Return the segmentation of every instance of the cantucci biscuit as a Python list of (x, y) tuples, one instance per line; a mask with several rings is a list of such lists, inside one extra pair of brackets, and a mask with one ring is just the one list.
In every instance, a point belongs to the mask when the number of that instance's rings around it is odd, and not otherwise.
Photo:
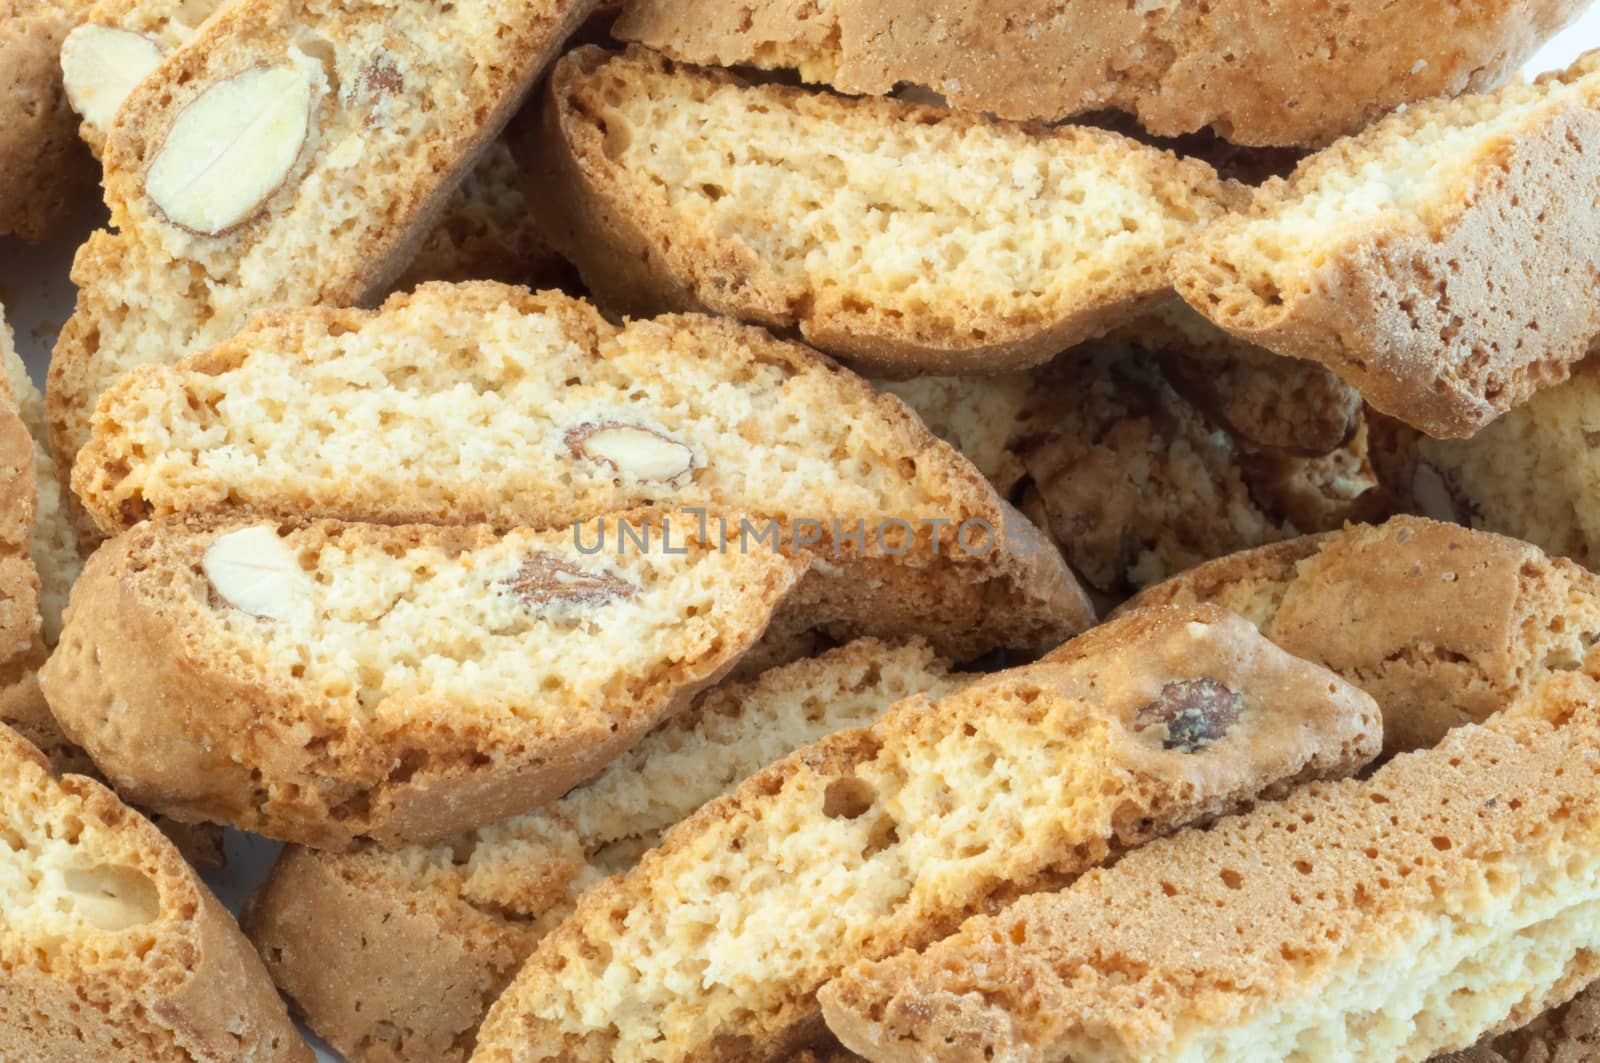
[(710, 527), (738, 550), (815, 549), (821, 562), (802, 595), (812, 627), (837, 622), (844, 636), (924, 634), (957, 660), (1003, 645), (1043, 652), (1089, 624), (1091, 608), (1053, 547), (1000, 500), (972, 466), (930, 434), (903, 406), (817, 354), (753, 328), (695, 315), (611, 324), (587, 303), (561, 295), (483, 284), (426, 286), (375, 311), (308, 309), (268, 313), (231, 342), (174, 367), (141, 366), (107, 393), (75, 472), (77, 493), (104, 530), (123, 529), (148, 516), (223, 510), (242, 504), (261, 512), (395, 522), (465, 522), (554, 527), (645, 502), (750, 514), (754, 526)]
[(99, 1061), (118, 1063), (311, 1063), (313, 1056), (295, 1030), (260, 961), (232, 919), (159, 832), (102, 785), (77, 775), (53, 777), (41, 755), (8, 729), (0, 728), (0, 902), (0, 1058), (13, 1061)]
[(1419, 103), (1308, 159), (1287, 181), (1273, 180), (1258, 189), (1249, 209), (1205, 227), (1176, 257), (1173, 273), (1179, 292), (1189, 303), (1227, 331), (1277, 352), (1322, 362), (1356, 386), (1373, 406), (1437, 438), (1467, 437), (1545, 387), (1560, 382), (1600, 334), (1600, 306), (1591, 296), (1600, 261), (1600, 214), (1594, 212), (1591, 188), (1600, 178), (1600, 53), (1590, 53), (1565, 71), (1485, 95)]
[(389, 846), (425, 841), (539, 807), (600, 770), (727, 669), (755, 642), (806, 563), (771, 553), (722, 550), (681, 513), (611, 516), (550, 532), (458, 527), (231, 521), (146, 523), (99, 549), (75, 587), (62, 640), (40, 680), (61, 725), (127, 798), (180, 819), (227, 823), (291, 841), (339, 849), (367, 837)]
[(690, 62), (796, 70), (807, 81), (828, 83), (846, 93), (886, 93), (908, 83), (934, 90), (956, 106), (1009, 117), (1056, 120), (1111, 107), (1133, 112), (1154, 134), (1175, 135), (1211, 126), (1238, 144), (1315, 145), (1355, 131), (1398, 105), (1432, 96), (1490, 89), (1519, 68), (1543, 41), (1583, 10), (1584, 0), (1491, 0), (1465, 6), (1445, 0), (1377, 0), (1331, 5), (1314, 0), (1279, 2), (1265, 10), (1253, 0), (1188, 3), (1107, 4), (1098, 0), (1023, 0), (1000, 7), (961, 0), (862, 2), (851, 0), (629, 0), (614, 32)]
[(1566, 560), (1548, 558), (1533, 546), (1500, 536), (1410, 517), (1397, 517), (1378, 527), (1356, 526), (1340, 532), (1281, 543), (1204, 564), (1133, 599), (1129, 607), (1209, 602), (1239, 613), (1287, 651), (1323, 664), (1373, 695), (1384, 711), (1386, 746), (1392, 751), (1431, 746), (1456, 725), (1483, 720), (1533, 693), (1557, 674), (1585, 666), (1600, 635), (1600, 577)]
[(1380, 476), (1407, 509), (1429, 517), (1501, 533), (1533, 543), (1549, 553), (1572, 558), (1591, 570), (1600, 569), (1600, 459), (1593, 442), (1600, 439), (1600, 358), (1589, 358), (1576, 367), (1571, 378), (1534, 396), (1469, 439), (1435, 440), (1388, 418), (1374, 423), (1373, 460)]
[(28, 240), (40, 240), (55, 231), (76, 209), (92, 200), (96, 176), (92, 161), (75, 140), (73, 114), (62, 91), (61, 74), (57, 58), (63, 39), (88, 6), (87, 0), (0, 0), (0, 235), (13, 234)]
[(750, 682), (722, 685), (700, 696), (689, 711), (668, 721), (590, 781), (539, 811), (421, 846), (386, 852), (370, 847), (343, 854), (290, 847), (247, 908), (244, 925), (276, 980), (310, 1026), (353, 1063), (461, 1063), (469, 1056), (478, 1024), (540, 937), (570, 911), (578, 892), (632, 865), (672, 825), (770, 763), (834, 731), (868, 725), (893, 703), (917, 693), (939, 698), (962, 684), (925, 645), (895, 646), (866, 639), (771, 671)]
[(1473, 1045), (1483, 1034), (1523, 1023), (1600, 974), (1600, 687), (1588, 676), (1567, 673), (1500, 718), (1455, 729), (1436, 748), (1396, 757), (1367, 779), (1317, 783), (1213, 827), (1153, 843), (1055, 893), (1030, 896), (998, 914), (980, 916), (926, 951), (853, 966), (820, 993), (829, 1026), (847, 1045), (878, 1063), (986, 1060), (1233, 1063), (1413, 1061)]
[(1071, 344), (1101, 334), (1170, 294), (1167, 265), (1177, 246), (1235, 195), (1210, 168), (1107, 131), (1082, 127), (1046, 129), (883, 99), (853, 99), (743, 80), (734, 74), (674, 65), (640, 48), (621, 54), (585, 47), (565, 56), (554, 69), (536, 122), (520, 123), (511, 138), (542, 193), (529, 199), (556, 248), (573, 261), (602, 306), (635, 315), (671, 310), (707, 310), (774, 327), (793, 328), (819, 348), (870, 368), (897, 373), (991, 371), (1039, 364)]
[[(1357, 405), (1353, 434), (1321, 399), (1340, 393), (1308, 384), (1303, 364), (1274, 357), (1259, 364), (1231, 357), (1191, 362), (1185, 348), (1161, 350), (1144, 350), (1107, 342), (1074, 350), (1044, 368), (987, 377), (926, 377), (877, 385), (913, 407), (932, 429), (963, 452), (1053, 538), (1078, 576), (1103, 600), (1112, 602), (1210, 559), (1300, 534), (1338, 528), (1348, 521), (1383, 513)], [(1306, 456), (1262, 446), (1251, 436), (1326, 442), (1328, 453)], [(1277, 413), (1256, 415), (1246, 395)]]
[(475, 1063), (546, 1060), (630, 1063), (708, 1058), (781, 1059), (819, 1033), (815, 990), (854, 959), (879, 957), (949, 934), (965, 917), (1031, 890), (1052, 887), (1151, 837), (1219, 815), (1305, 778), (1350, 773), (1377, 751), (1380, 727), (1372, 700), (1320, 668), (1287, 656), (1235, 616), (1204, 608), (1152, 610), (1095, 629), (1034, 665), (987, 677), (941, 700), (908, 698), (870, 727), (840, 733), (781, 760), (679, 825), (632, 870), (585, 893), (571, 916), (544, 937), (481, 1028)]
[[(171, 362), (231, 337), (257, 309), (281, 305), (349, 305), (383, 291), (408, 262), (447, 198), (566, 35), (588, 11), (589, 0), (473, 0), (435, 9), (400, 8), (374, 0), (239, 0), (211, 18), (125, 100), (105, 151), (105, 192), (115, 231), (98, 231), (79, 252), (73, 268), (79, 301), (55, 348), (48, 389), (52, 447), (64, 471), (86, 438), (99, 392), (134, 365)], [(229, 150), (209, 152), (220, 131)], [(236, 129), (241, 113), (252, 116), (245, 133)]]
[(0, 375), (0, 723), (21, 730), (30, 739), (47, 745), (54, 731), (53, 720), (38, 688), (37, 672), (48, 654), (42, 638), (39, 577), (30, 555), (36, 517), (34, 446), (14, 397), (11, 365), (16, 361), (7, 327), (0, 317), (0, 362), (9, 370)]

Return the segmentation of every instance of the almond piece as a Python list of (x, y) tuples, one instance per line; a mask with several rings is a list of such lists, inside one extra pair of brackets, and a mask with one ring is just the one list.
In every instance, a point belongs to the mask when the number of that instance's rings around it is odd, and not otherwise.
[(271, 526), (258, 525), (227, 533), (218, 537), (207, 550), (202, 561), (202, 569), (218, 595), (232, 607), (258, 617), (277, 620), (286, 619), (299, 603), (310, 600), (311, 584), (298, 559)]
[(60, 57), (65, 91), (74, 110), (88, 123), (103, 132), (109, 129), (123, 102), (136, 85), (161, 63), (163, 51), (153, 39), (134, 32), (88, 23), (74, 28), (63, 41)]
[(639, 590), (633, 584), (608, 573), (588, 570), (552, 554), (540, 553), (529, 557), (520, 568), (505, 584), (525, 605), (543, 606), (555, 603), (568, 603), (587, 606), (600, 605), (614, 600), (632, 597)]
[(567, 432), (564, 442), (576, 457), (610, 465), (617, 473), (640, 480), (672, 483), (694, 470), (694, 452), (689, 446), (660, 432), (637, 425), (618, 422), (582, 425)]
[(1243, 698), (1229, 687), (1211, 678), (1195, 678), (1166, 683), (1155, 700), (1135, 711), (1135, 726), (1141, 729), (1160, 725), (1165, 727), (1164, 749), (1195, 754), (1224, 737), (1243, 712)]
[(313, 88), (305, 73), (294, 66), (257, 67), (213, 85), (187, 105), (174, 122), (146, 174), (145, 189), (154, 205), (175, 225), (200, 235), (221, 235), (256, 216), (290, 176), (309, 136)]

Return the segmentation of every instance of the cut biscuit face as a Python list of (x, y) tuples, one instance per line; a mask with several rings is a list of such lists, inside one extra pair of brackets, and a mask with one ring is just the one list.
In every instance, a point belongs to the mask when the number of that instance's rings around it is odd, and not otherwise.
[(392, 845), (424, 840), (536, 807), (601, 769), (753, 645), (808, 563), (776, 554), (720, 552), (691, 515), (662, 512), (608, 517), (551, 531), (316, 523), (148, 523), (97, 552), (74, 592), (75, 611), (42, 684), (64, 727), (121, 789), (147, 807), (181, 818), (226, 822), (295, 842), (339, 848), (366, 837)]

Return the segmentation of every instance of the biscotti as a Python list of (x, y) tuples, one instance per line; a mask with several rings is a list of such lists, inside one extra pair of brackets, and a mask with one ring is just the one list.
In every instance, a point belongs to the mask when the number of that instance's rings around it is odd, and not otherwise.
[[(39, 580), (29, 552), (36, 514), (33, 443), (14, 400), (9, 372), (0, 375), (0, 723), (24, 729), (30, 739), (47, 737), (52, 721), (38, 689), (37, 670), (43, 663), (47, 652), (42, 640)], [(0, 364), (9, 365), (15, 358), (4, 319), (0, 318)]]
[(963, 918), (1027, 891), (1056, 885), (1150, 837), (1218, 815), (1305, 778), (1351, 772), (1377, 750), (1380, 726), (1371, 700), (1320, 668), (1287, 656), (1234, 616), (1203, 608), (1149, 611), (1094, 629), (1037, 664), (992, 676), (938, 701), (908, 698), (871, 727), (840, 733), (787, 757), (676, 827), (634, 869), (585, 893), (568, 919), (546, 935), (484, 1024), (473, 1060), (484, 1063), (547, 1059), (625, 1063), (703, 1058), (780, 1059), (818, 1033), (814, 991), (852, 959), (882, 956), (950, 933)]
[(226, 823), (290, 841), (337, 849), (369, 837), (388, 847), (431, 839), (536, 808), (597, 772), (734, 663), (759, 638), (772, 611), (806, 564), (774, 553), (721, 550), (683, 513), (611, 516), (554, 531), (286, 522), (148, 522), (99, 549), (74, 589), (62, 640), (40, 678), (58, 720), (126, 798), (177, 818)]
[(1490, 1040), (1482, 1049), (1486, 1053), (1484, 1063), (1589, 1063), (1600, 1056), (1600, 983), (1592, 983), (1571, 1000), (1541, 1015), (1525, 1026)]
[(1355, 131), (1398, 105), (1424, 98), (1492, 88), (1517, 70), (1538, 46), (1584, 8), (1584, 0), (1492, 0), (1464, 6), (1444, 0), (1402, 3), (1383, 0), (1331, 5), (1311, 0), (1289, 0), (1265, 9), (1251, 0), (1203, 3), (1123, 4), (1026, 0), (1001, 7), (955, 0), (867, 3), (850, 0), (629, 0), (614, 32), (690, 62), (796, 69), (804, 80), (831, 84), (845, 93), (886, 93), (907, 83), (942, 93), (954, 106), (1017, 118), (1056, 120), (1108, 108), (1132, 111), (1149, 131), (1169, 136), (1210, 126), (1237, 144), (1316, 145)]
[(311, 1063), (313, 1056), (296, 1032), (260, 961), (231, 918), (159, 832), (99, 783), (74, 775), (53, 778), (40, 754), (10, 731), (0, 727), (0, 929), (0, 1057), (10, 1061), (99, 1061), (118, 1063)]
[(1584, 666), (1600, 636), (1600, 578), (1567, 560), (1547, 558), (1536, 547), (1504, 537), (1411, 517), (1396, 517), (1380, 527), (1356, 526), (1340, 532), (1281, 543), (1214, 561), (1141, 593), (1129, 607), (1210, 602), (1239, 613), (1287, 651), (1327, 666), (1373, 695), (1385, 713), (1385, 745), (1390, 751), (1429, 747), (1455, 726), (1481, 720), (1534, 693), (1555, 675)]
[[(53, 453), (65, 471), (88, 435), (90, 414), (101, 391), (127, 368), (149, 362), (168, 364), (230, 337), (259, 309), (278, 305), (351, 305), (382, 291), (406, 265), (454, 186), (499, 129), (548, 58), (589, 7), (589, 0), (521, 0), (454, 4), (437, 10), (401, 8), (374, 0), (238, 0), (208, 20), (194, 37), (135, 87), (123, 105), (104, 152), (106, 200), (116, 232), (98, 231), (79, 252), (72, 271), (79, 301), (54, 350), (48, 393)], [(233, 133), (241, 111), (255, 116), (249, 134), (225, 138), (232, 148), (213, 157), (195, 152), (221, 129)]]
[(1317, 783), (1212, 828), (1153, 843), (1058, 893), (1032, 896), (995, 915), (978, 917), (926, 952), (853, 967), (821, 992), (829, 1027), (847, 1046), (878, 1063), (997, 1060), (1231, 1063), (1415, 1061), (1475, 1044), (1482, 1035), (1524, 1023), (1600, 974), (1600, 686), (1589, 676), (1568, 673), (1498, 719), (1457, 728), (1435, 748), (1396, 757), (1368, 779)]
[(552, 527), (643, 503), (729, 510), (755, 518), (753, 526), (711, 527), (739, 550), (814, 549), (825, 563), (807, 581), (830, 583), (811, 596), (812, 624), (840, 623), (845, 636), (924, 634), (946, 655), (962, 660), (1001, 645), (1042, 652), (1087, 626), (1092, 616), (1082, 592), (1050, 544), (1004, 504), (968, 463), (930, 434), (904, 407), (813, 352), (755, 329), (695, 315), (611, 325), (591, 305), (561, 295), (484, 284), (426, 286), (373, 312), (308, 309), (267, 313), (234, 340), (175, 367), (140, 367), (109, 392), (96, 416), (94, 440), (78, 458), (75, 487), (87, 508), (108, 532), (148, 517), (246, 506), (279, 515), (313, 514), (353, 520), (463, 522)]
[(514, 128), (511, 141), (543, 193), (529, 199), (557, 250), (573, 261), (603, 307), (636, 315), (672, 310), (706, 310), (773, 327), (796, 328), (810, 344), (868, 368), (896, 373), (996, 371), (1041, 363), (1074, 343), (1101, 334), (1171, 293), (1167, 266), (1180, 241), (1222, 211), (1231, 194), (1210, 168), (1104, 130), (1073, 126), (1051, 130), (884, 99), (853, 99), (744, 80), (732, 73), (675, 65), (641, 48), (618, 54), (591, 47), (568, 53), (553, 69), (536, 122)]
[(77, 209), (93, 200), (95, 173), (92, 160), (76, 141), (74, 117), (63, 92), (57, 56), (63, 39), (87, 5), (87, 0), (0, 0), (0, 235), (13, 234), (32, 241), (48, 236)]
[(1564, 377), (1600, 334), (1600, 306), (1590, 297), (1600, 262), (1600, 222), (1589, 191), (1600, 178), (1600, 53), (1590, 53), (1567, 70), (1487, 95), (1419, 103), (1310, 158), (1286, 181), (1269, 181), (1257, 191), (1249, 210), (1206, 227), (1174, 260), (1175, 285), (1186, 300), (1225, 330), (1280, 353), (1322, 362), (1354, 384), (1374, 407), (1437, 438), (1466, 437)]
[(1581, 361), (1567, 381), (1542, 392), (1467, 440), (1434, 440), (1399, 423), (1383, 418), (1373, 426), (1373, 460), (1379, 475), (1402, 503), (1421, 515), (1510, 535), (1537, 545), (1549, 553), (1570, 557), (1592, 570), (1600, 569), (1600, 461), (1593, 442), (1600, 435), (1600, 357)]
[[(1359, 424), (1349, 440), (1320, 429), (1276, 431), (1272, 423), (1301, 409), (1321, 409), (1326, 389), (1301, 389), (1299, 366), (1282, 358), (1288, 374), (1280, 378), (1273, 366), (1221, 360), (1191, 366), (1185, 353), (1105, 344), (1080, 348), (1037, 370), (979, 378), (927, 377), (878, 385), (906, 401), (936, 431), (959, 448), (1053, 538), (1080, 579), (1103, 601), (1112, 603), (1203, 561), (1303, 533), (1336, 529), (1349, 520), (1384, 515), (1375, 475), (1365, 458), (1365, 433)], [(1327, 442), (1330, 452), (1308, 457), (1258, 445), (1249, 435)], [(1188, 381), (1205, 373), (1232, 386), (1231, 417), (1218, 416), (1211, 387), (1190, 388)], [(1245, 408), (1250, 393), (1282, 414), (1255, 416)], [(1331, 429), (1340, 417), (1312, 413), (1298, 424), (1320, 419)], [(1254, 419), (1256, 431), (1246, 435), (1230, 423)]]
[(866, 639), (771, 671), (748, 683), (723, 684), (699, 697), (691, 710), (668, 721), (592, 780), (539, 811), (423, 846), (384, 852), (371, 847), (344, 854), (289, 847), (246, 909), (244, 925), (278, 983), (310, 1026), (353, 1063), (462, 1063), (470, 1054), (478, 1023), (541, 936), (565, 916), (580, 891), (632, 865), (669, 827), (774, 760), (840, 729), (869, 725), (891, 704), (917, 693), (939, 698), (962, 684), (925, 645), (891, 646)]

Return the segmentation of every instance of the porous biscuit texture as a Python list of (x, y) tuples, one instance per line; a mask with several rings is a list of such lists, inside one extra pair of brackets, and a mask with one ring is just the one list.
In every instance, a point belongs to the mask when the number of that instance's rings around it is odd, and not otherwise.
[(353, 1063), (459, 1063), (470, 1056), (478, 1024), (540, 937), (569, 913), (580, 890), (627, 868), (673, 824), (775, 760), (834, 731), (869, 724), (893, 703), (917, 693), (939, 698), (962, 684), (924, 644), (891, 645), (865, 639), (768, 672), (753, 681), (720, 685), (700, 696), (690, 710), (662, 725), (591, 781), (541, 810), (434, 843), (385, 852), (369, 846), (345, 855), (291, 847), (246, 909), (245, 927), (276, 980), (308, 1024)]
[(72, 0), (3, 0), (0, 4), (0, 235), (13, 234), (27, 240), (40, 240), (55, 230), (74, 210), (92, 198), (95, 180), (93, 162), (74, 137), (74, 117), (62, 90), (58, 56), (61, 42), (88, 4)]
[(853, 967), (820, 993), (829, 1025), (847, 1046), (877, 1061), (1038, 1060), (1356, 1063), (1373, 1060), (1413, 1061), (1472, 1046), (1482, 1035), (1517, 1025), (1570, 996), (1600, 970), (1600, 687), (1588, 676), (1567, 673), (1503, 716), (1454, 730), (1435, 748), (1396, 757), (1367, 779), (1315, 783), (1236, 818), (1154, 843), (1056, 893), (1024, 898), (1004, 912), (978, 917), (929, 950)]
[(37, 674), (48, 652), (42, 638), (39, 578), (30, 554), (36, 521), (34, 447), (15, 400), (12, 365), (16, 360), (7, 325), (0, 317), (0, 361), (8, 370), (0, 375), (0, 723), (22, 730), (28, 738), (48, 744), (55, 727), (38, 687)]
[(232, 919), (161, 834), (102, 785), (77, 775), (53, 776), (41, 755), (12, 731), (0, 727), (0, 917), (0, 970), (6, 989), (0, 996), (0, 1057), (16, 1061), (103, 1060), (112, 1063), (310, 1063), (313, 1056), (296, 1032), (260, 961)]
[(1600, 179), (1600, 53), (1589, 53), (1566, 70), (1489, 94), (1419, 103), (1310, 158), (1289, 178), (1263, 184), (1248, 210), (1208, 225), (1175, 257), (1173, 277), (1182, 297), (1226, 331), (1280, 353), (1322, 362), (1356, 386), (1373, 406), (1437, 438), (1465, 438), (1565, 376), (1600, 334), (1600, 308), (1590, 296), (1600, 269), (1600, 218), (1593, 209), (1592, 188)]
[(640, 48), (614, 54), (592, 46), (568, 54), (555, 66), (535, 120), (517, 125), (511, 138), (542, 193), (529, 199), (556, 248), (573, 261), (602, 306), (635, 315), (672, 310), (708, 310), (772, 327), (792, 328), (821, 349), (882, 373), (989, 372), (1041, 363), (1068, 346), (1103, 333), (1170, 294), (1167, 264), (1182, 240), (1239, 195), (1208, 167), (1107, 131), (1085, 127), (1039, 128), (892, 100), (844, 97), (770, 84), (750, 84), (733, 73), (676, 65)]
[(1128, 607), (1209, 602), (1241, 614), (1287, 651), (1325, 665), (1374, 696), (1385, 714), (1385, 747), (1391, 751), (1430, 747), (1454, 727), (1485, 719), (1530, 696), (1563, 672), (1596, 667), (1590, 650), (1600, 638), (1600, 577), (1567, 560), (1547, 557), (1534, 546), (1504, 537), (1413, 517), (1396, 517), (1380, 526), (1353, 526), (1343, 531), (1276, 544), (1213, 561), (1141, 593)]
[(1396, 106), (1424, 98), (1492, 88), (1518, 69), (1543, 41), (1583, 10), (1583, 0), (1502, 0), (1464, 5), (1441, 0), (1373, 0), (1333, 6), (1311, 0), (1225, 0), (1209, 3), (1106, 4), (1097, 0), (1027, 1), (998, 6), (978, 0), (886, 0), (629, 0), (614, 30), (619, 37), (647, 44), (690, 62), (796, 69), (806, 81), (827, 83), (846, 93), (884, 94), (908, 83), (937, 91), (956, 106), (1011, 118), (1056, 120), (1109, 107), (1130, 111), (1153, 133), (1173, 135), (1211, 127), (1232, 141), (1253, 145), (1317, 145), (1356, 131)]
[(775, 554), (722, 551), (682, 519), (666, 544), (660, 514), (619, 515), (551, 532), (455, 527), (247, 521), (146, 523), (99, 549), (74, 589), (63, 640), (40, 677), (60, 724), (129, 799), (180, 819), (226, 823), (302, 844), (342, 849), (365, 837), (390, 847), (429, 840), (539, 807), (600, 770), (722, 673), (754, 642), (806, 563)]
[(957, 660), (1003, 645), (1043, 652), (1091, 622), (1089, 604), (1052, 546), (1000, 500), (973, 467), (927, 431), (905, 407), (814, 352), (752, 328), (694, 314), (612, 325), (587, 303), (564, 296), (480, 283), (425, 286), (372, 312), (311, 309), (267, 313), (232, 341), (173, 367), (141, 366), (107, 393), (75, 472), (78, 495), (104, 530), (123, 529), (148, 516), (225, 510), (239, 504), (283, 516), (309, 513), (355, 520), (458, 522), (557, 527), (639, 503), (725, 509), (753, 518), (751, 528), (729, 527), (730, 550), (770, 551), (810, 539), (823, 562), (808, 580), (815, 624), (838, 621), (844, 636), (924, 634)]
[(1204, 608), (1149, 611), (1095, 629), (1034, 665), (991, 676), (940, 700), (908, 698), (871, 727), (838, 733), (779, 762), (676, 827), (629, 872), (582, 895), (573, 914), (541, 940), (522, 972), (489, 1014), (473, 1058), (480, 1063), (546, 1059), (628, 1062), (700, 1058), (781, 1059), (819, 1033), (814, 990), (854, 958), (882, 956), (950, 933), (964, 917), (1061, 882), (1153, 836), (1223, 813), (1305, 778), (1351, 772), (1376, 752), (1380, 737), (1372, 701), (1324, 670), (1283, 654), (1236, 617)]
[[(282, 305), (351, 305), (382, 291), (408, 263), (451, 191), (494, 135), (566, 34), (588, 12), (589, 0), (471, 0), (439, 9), (402, 9), (372, 0), (241, 0), (221, 11), (128, 96), (105, 149), (106, 199), (116, 231), (97, 232), (80, 251), (72, 269), (80, 299), (55, 348), (48, 395), (55, 457), (65, 472), (86, 437), (98, 394), (127, 369), (143, 363), (169, 364), (230, 337), (259, 309)], [(239, 110), (255, 116), (251, 133), (214, 158), (194, 148)]]
[(1593, 441), (1600, 440), (1600, 359), (1590, 358), (1579, 364), (1569, 379), (1534, 396), (1469, 439), (1436, 441), (1390, 418), (1376, 421), (1373, 434), (1373, 460), (1380, 477), (1411, 511), (1436, 519), (1501, 533), (1531, 542), (1549, 553), (1570, 557), (1592, 570), (1600, 568), (1600, 464)]

